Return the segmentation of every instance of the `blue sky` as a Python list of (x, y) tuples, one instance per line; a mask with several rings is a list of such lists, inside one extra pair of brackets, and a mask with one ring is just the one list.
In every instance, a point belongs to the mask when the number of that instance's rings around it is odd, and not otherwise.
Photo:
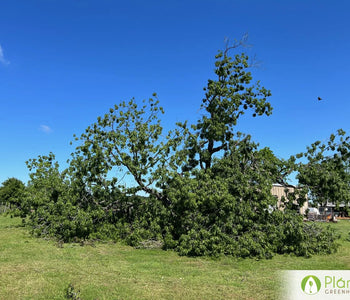
[[(24, 161), (52, 151), (63, 166), (75, 147), (69, 145), (74, 133), (78, 134), (116, 103), (134, 97), (139, 101), (149, 97), (156, 91), (165, 110), (164, 125), (169, 130), (175, 122), (188, 119), (194, 122), (199, 115), (199, 108), (207, 80), (213, 76), (215, 53), (224, 47), (224, 38), (238, 39), (247, 31), (252, 47), (246, 50), (249, 55), (256, 55), (262, 65), (252, 70), (255, 80), (261, 80), (261, 84), (272, 91), (270, 101), (274, 109), (271, 117), (252, 118), (246, 115), (240, 120), (239, 130), (252, 134), (254, 140), (265, 146), (269, 146), (277, 156), (284, 158), (304, 150), (306, 146), (317, 140), (324, 140), (339, 128), (349, 131), (350, 122), (348, 116), (350, 109), (349, 95), (350, 77), (350, 1), (297, 1), (247, 1), (221, 0), (181, 1), (43, 0), (1, 1), (0, 22), (0, 183), (10, 177), (16, 177), (26, 182), (29, 176)], [(324, 99), (317, 102), (319, 96)]]

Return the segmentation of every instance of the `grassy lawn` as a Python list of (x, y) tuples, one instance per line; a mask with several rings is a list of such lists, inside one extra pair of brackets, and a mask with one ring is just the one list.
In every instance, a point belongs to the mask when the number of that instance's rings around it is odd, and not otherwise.
[(346, 241), (350, 226), (350, 221), (343, 220), (333, 226), (342, 233), (341, 246), (336, 254), (329, 256), (315, 256), (309, 259), (289, 256), (277, 256), (270, 260), (238, 259), (226, 257), (216, 260), (205, 258), (195, 258), (179, 257), (175, 252), (158, 250), (135, 249), (119, 244), (99, 244), (81, 247), (77, 244), (64, 244), (62, 249), (53, 242), (31, 237), (25, 228), (20, 227), (21, 219), (0, 216), (0, 299), (65, 299), (65, 291), (70, 283), (79, 291), (82, 300), (91, 299), (277, 299), (279, 285), (278, 280), (280, 270), (304, 269), (350, 269), (350, 242)]

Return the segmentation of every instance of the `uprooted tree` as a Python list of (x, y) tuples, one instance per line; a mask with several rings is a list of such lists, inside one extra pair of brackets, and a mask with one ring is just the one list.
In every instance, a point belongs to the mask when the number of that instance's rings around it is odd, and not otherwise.
[[(286, 200), (284, 212), (276, 209), (276, 199), (271, 194), (271, 185), (276, 182), (285, 183), (286, 177), (295, 167), (293, 160), (284, 161), (276, 158), (269, 148), (260, 149), (250, 136), (235, 131), (236, 124), (245, 113), (251, 113), (253, 117), (272, 114), (272, 108), (267, 99), (270, 95), (270, 91), (261, 86), (259, 82), (253, 83), (249, 70), (248, 57), (244, 54), (237, 54), (232, 58), (228, 54), (239, 47), (238, 42), (217, 53), (215, 65), (215, 78), (208, 81), (201, 105), (204, 115), (194, 124), (178, 123), (173, 131), (163, 133), (160, 116), (163, 112), (155, 95), (140, 106), (133, 100), (116, 105), (89, 127), (81, 136), (75, 138), (79, 143), (71, 158), (69, 167), (61, 173), (53, 154), (29, 161), (28, 165), (32, 173), (29, 185), (31, 198), (27, 201), (29, 214), (28, 223), (36, 235), (50, 235), (65, 241), (96, 238), (122, 239), (131, 245), (137, 246), (145, 240), (159, 240), (165, 249), (174, 249), (183, 255), (221, 255), (269, 257), (276, 253), (294, 253), (298, 255), (310, 255), (316, 253), (329, 253), (335, 250), (335, 235), (329, 230), (324, 230), (314, 224), (303, 224), (303, 218), (292, 207), (292, 202), (301, 205), (305, 200), (303, 193), (294, 193)], [(126, 175), (134, 184), (125, 187), (122, 183)]]

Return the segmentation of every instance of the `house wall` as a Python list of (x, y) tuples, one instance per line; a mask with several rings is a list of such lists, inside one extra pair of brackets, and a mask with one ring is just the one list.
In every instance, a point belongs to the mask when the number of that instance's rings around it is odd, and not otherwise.
[[(294, 192), (295, 188), (294, 186), (285, 187), (281, 185), (274, 184), (272, 187), (271, 192), (272, 196), (273, 194), (277, 199), (277, 208), (283, 210), (281, 200), (284, 195), (285, 199), (287, 196), (285, 189), (286, 190), (287, 188), (288, 192)], [(300, 214), (305, 214), (306, 210), (308, 207), (308, 202), (306, 197), (306, 200), (303, 205), (304, 206), (300, 207)], [(298, 204), (296, 201), (293, 203)]]

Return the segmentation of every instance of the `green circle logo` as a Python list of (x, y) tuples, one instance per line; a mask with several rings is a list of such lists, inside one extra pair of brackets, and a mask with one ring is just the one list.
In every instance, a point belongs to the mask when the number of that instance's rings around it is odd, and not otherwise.
[(318, 277), (317, 277), (313, 275), (309, 275), (305, 277), (304, 277), (302, 281), (301, 282), (301, 287), (304, 293), (308, 295), (313, 295), (318, 293), (321, 287), (321, 282)]

